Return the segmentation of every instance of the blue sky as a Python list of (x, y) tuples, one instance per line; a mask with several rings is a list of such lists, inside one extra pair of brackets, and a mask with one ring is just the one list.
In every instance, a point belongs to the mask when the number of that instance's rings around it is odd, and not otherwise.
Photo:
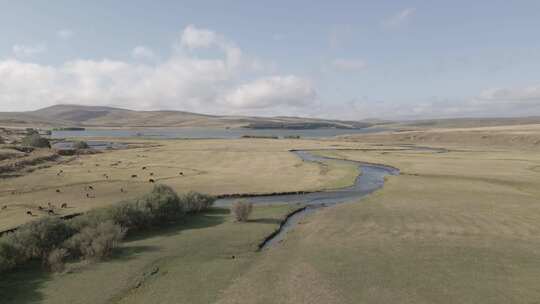
[(177, 1), (0, 1), (0, 111), (28, 110), (59, 103), (120, 106), (137, 109), (173, 109), (218, 114), (281, 115), (300, 115), (354, 119), (540, 115), (540, 1), (271, 1)]

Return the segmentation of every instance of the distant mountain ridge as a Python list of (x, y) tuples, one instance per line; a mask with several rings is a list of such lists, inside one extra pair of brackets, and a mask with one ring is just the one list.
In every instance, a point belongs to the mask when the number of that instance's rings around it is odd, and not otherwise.
[(179, 111), (138, 111), (120, 108), (96, 106), (62, 105), (55, 105), (34, 111), (22, 112), (0, 112), (0, 125), (13, 125), (47, 127), (99, 127), (122, 128), (151, 127), (226, 127), (235, 128), (242, 127), (258, 129), (262, 128), (283, 129), (343, 128), (348, 129), (369, 127), (373, 124), (356, 121), (346, 121), (296, 117), (262, 117), (240, 116), (218, 116)]

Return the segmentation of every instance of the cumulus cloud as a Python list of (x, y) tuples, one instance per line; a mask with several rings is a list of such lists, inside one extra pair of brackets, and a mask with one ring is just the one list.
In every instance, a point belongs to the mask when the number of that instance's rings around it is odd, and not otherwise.
[(407, 24), (410, 20), (415, 14), (417, 9), (413, 8), (406, 8), (384, 20), (381, 23), (383, 27), (389, 29), (393, 29), (401, 27)]
[(13, 55), (18, 58), (28, 58), (37, 55), (46, 51), (46, 46), (42, 44), (30, 46), (28, 45), (15, 44), (12, 48)]
[[(139, 60), (135, 62), (105, 59), (101, 60), (73, 60), (52, 66), (23, 61), (18, 58), (0, 60), (0, 110), (16, 111), (36, 109), (40, 107), (63, 103), (87, 105), (109, 105), (140, 109), (175, 109), (220, 114), (252, 107), (269, 109), (287, 104), (291, 105), (307, 103), (316, 93), (306, 80), (296, 76), (283, 76), (263, 77), (265, 70), (259, 66), (230, 41), (209, 30), (188, 26), (179, 37), (180, 50), (175, 50), (170, 57), (159, 61)], [(142, 46), (134, 48), (132, 55), (137, 58), (148, 57), (155, 54), (149, 49)], [(192, 53), (196, 48), (216, 48), (217, 52), (213, 57), (202, 57)], [(254, 80), (242, 83), (239, 81), (249, 75)], [(271, 92), (272, 88), (281, 92)]]
[(540, 84), (518, 88), (494, 88), (485, 90), (478, 96), (477, 100), (480, 101), (490, 103), (518, 103), (522, 104), (531, 103), (540, 103)]
[(193, 25), (188, 25), (183, 31), (181, 39), (181, 44), (186, 47), (190, 49), (203, 48), (208, 48), (214, 45), (218, 44), (222, 44), (223, 39), (214, 32), (210, 30), (197, 28)]
[(254, 108), (266, 108), (274, 106), (290, 106), (294, 107), (305, 106), (314, 100), (316, 96), (315, 90), (309, 81), (292, 75), (287, 76), (277, 76), (262, 78), (240, 86), (227, 94), (222, 101), (223, 104), (234, 107), (247, 109)]
[(56, 32), (57, 37), (64, 40), (67, 40), (73, 37), (74, 33), (72, 30), (68, 29), (61, 29)]
[[(351, 100), (346, 107), (350, 110), (343, 114), (350, 119), (373, 118), (402, 119), (441, 118), (464, 117), (497, 117), (520, 116), (532, 116), (540, 114), (540, 84), (518, 88), (493, 88), (482, 91), (476, 96), (470, 98), (456, 99), (450, 99), (433, 97), (422, 101), (402, 103), (365, 99)], [(325, 109), (332, 117), (340, 114), (333, 109)]]
[(332, 63), (332, 65), (335, 69), (343, 71), (357, 71), (365, 69), (367, 65), (364, 60), (356, 59), (335, 59)]
[(153, 50), (148, 47), (142, 46), (136, 46), (132, 51), (132, 56), (134, 59), (143, 60), (155, 60), (157, 57)]

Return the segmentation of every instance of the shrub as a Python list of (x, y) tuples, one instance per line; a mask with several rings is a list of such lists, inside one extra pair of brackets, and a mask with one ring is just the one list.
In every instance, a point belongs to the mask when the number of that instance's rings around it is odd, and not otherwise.
[(88, 149), (90, 148), (86, 141), (76, 141), (72, 143), (72, 147), (75, 149), (79, 150), (84, 149)]
[(252, 211), (253, 205), (251, 202), (243, 201), (244, 200), (240, 201), (237, 201), (232, 204), (231, 208), (231, 212), (235, 218), (237, 222), (246, 222), (248, 219)]
[(0, 273), (9, 270), (13, 268), (17, 265), (17, 261), (20, 255), (19, 250), (5, 238), (0, 241)]
[(39, 134), (38, 130), (31, 128), (26, 128), (26, 135), (30, 135)]
[(153, 224), (177, 219), (183, 215), (184, 211), (183, 207), (180, 203), (180, 198), (172, 188), (166, 185), (159, 184), (161, 185), (155, 185), (153, 189), (150, 193), (145, 195), (138, 201), (138, 205), (149, 213)]
[(49, 268), (50, 271), (55, 272), (61, 272), (65, 269), (65, 265), (64, 262), (68, 255), (68, 251), (64, 248), (57, 248), (52, 250), (49, 254), (47, 258), (47, 264)]
[(50, 148), (51, 146), (49, 140), (40, 136), (39, 134), (34, 133), (26, 136), (22, 139), (22, 144), (23, 146), (27, 146), (39, 148)]
[(77, 255), (83, 256), (85, 259), (100, 260), (111, 255), (113, 249), (117, 247), (119, 243), (124, 237), (126, 231), (120, 225), (116, 224), (112, 221), (107, 221), (97, 225), (96, 227), (86, 227), (66, 241), (65, 244), (68, 249)]
[(197, 213), (207, 209), (212, 206), (215, 201), (215, 198), (211, 196), (195, 192), (190, 192), (181, 197), (181, 203), (185, 212), (192, 213)]
[(7, 240), (15, 247), (18, 249), (22, 260), (26, 260), (34, 258), (45, 258), (53, 249), (57, 247), (65, 240), (71, 236), (74, 232), (67, 224), (65, 221), (58, 218), (44, 218), (26, 224), (22, 226), (13, 233), (7, 236)]

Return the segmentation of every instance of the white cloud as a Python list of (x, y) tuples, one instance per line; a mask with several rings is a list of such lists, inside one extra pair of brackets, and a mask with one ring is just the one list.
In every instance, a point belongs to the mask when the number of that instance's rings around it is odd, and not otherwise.
[(32, 46), (17, 44), (16, 44), (12, 47), (12, 51), (15, 57), (20, 58), (28, 58), (37, 55), (46, 51), (46, 46), (42, 44)]
[(401, 27), (407, 24), (410, 20), (415, 14), (417, 9), (413, 8), (407, 8), (382, 21), (382, 25), (384, 28), (393, 29)]
[(521, 104), (532, 103), (540, 103), (540, 84), (519, 88), (493, 88), (482, 91), (477, 99), (478, 102), (495, 103), (517, 103)]
[(143, 60), (155, 60), (157, 57), (153, 50), (147, 47), (143, 46), (136, 46), (132, 51), (132, 56), (134, 59)]
[(366, 62), (362, 60), (358, 59), (338, 59), (340, 58), (333, 60), (332, 65), (335, 69), (343, 71), (357, 71), (365, 69), (367, 66)]
[[(180, 48), (168, 58), (158, 61), (141, 61), (133, 62), (107, 59), (99, 60), (73, 60), (52, 66), (28, 62), (17, 59), (0, 60), (0, 111), (15, 111), (30, 110), (50, 105), (63, 103), (87, 105), (109, 105), (139, 109), (175, 109), (220, 114), (230, 113), (252, 107), (268, 109), (274, 109), (280, 106), (302, 104), (311, 100), (315, 93), (312, 87), (307, 82), (296, 76), (277, 76), (259, 79), (239, 86), (239, 79), (244, 79), (248, 76), (258, 79), (257, 75), (265, 70), (230, 41), (208, 30), (200, 29), (190, 26), (182, 34)], [(195, 47), (216, 47), (217, 51), (213, 57), (202, 57), (192, 53)], [(145, 47), (133, 49), (133, 56), (148, 56), (154, 53)], [(194, 38), (200, 32), (205, 33), (201, 39)], [(208, 38), (208, 32), (213, 37), (220, 37), (215, 40)]]
[(56, 32), (57, 37), (61, 39), (67, 40), (73, 37), (74, 33), (72, 30), (68, 29), (61, 29)]
[(214, 32), (210, 30), (197, 28), (193, 25), (188, 25), (184, 30), (182, 34), (181, 41), (182, 46), (186, 47), (189, 49), (204, 48), (208, 48), (217, 44), (221, 44), (221, 38)]
[(309, 81), (292, 75), (287, 76), (277, 76), (262, 78), (240, 86), (228, 93), (222, 101), (224, 105), (233, 107), (246, 109), (257, 108), (266, 108), (276, 106), (280, 106), (295, 107), (304, 106), (314, 101), (316, 94), (315, 90)]

